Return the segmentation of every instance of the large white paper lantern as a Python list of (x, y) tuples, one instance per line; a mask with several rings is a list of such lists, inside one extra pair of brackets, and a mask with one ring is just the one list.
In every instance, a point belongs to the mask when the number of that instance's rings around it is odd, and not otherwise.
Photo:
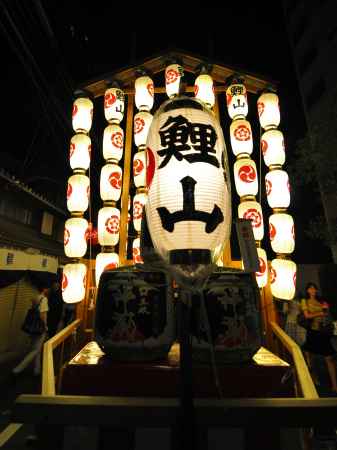
[(137, 239), (134, 239), (132, 247), (133, 261), (134, 264), (139, 264), (143, 263), (143, 260), (141, 256), (140, 242), (140, 238), (135, 238)]
[(154, 85), (152, 80), (149, 76), (145, 75), (144, 76), (138, 77), (135, 82), (135, 103), (138, 110), (143, 111), (149, 111), (152, 109), (154, 100)]
[(212, 77), (208, 74), (200, 74), (195, 81), (194, 89), (195, 97), (203, 102), (206, 106), (210, 108), (214, 106), (215, 100), (213, 81)]
[(244, 219), (251, 220), (252, 227), (255, 240), (259, 241), (263, 239), (264, 233), (263, 215), (261, 206), (257, 201), (245, 201), (239, 204), (238, 209), (238, 217)]
[(134, 137), (135, 145), (138, 147), (145, 147), (149, 129), (152, 121), (153, 117), (149, 112), (145, 111), (139, 111), (134, 117)]
[(256, 196), (258, 189), (258, 179), (256, 167), (255, 163), (252, 159), (248, 158), (243, 158), (236, 161), (234, 165), (234, 177), (236, 189), (239, 196), (242, 197), (248, 195)]
[(80, 212), (82, 213), (86, 211), (88, 207), (90, 191), (90, 183), (89, 179), (86, 175), (80, 174), (76, 174), (71, 176), (68, 180), (67, 195), (67, 207), (70, 212)]
[(235, 156), (238, 156), (244, 154), (250, 155), (253, 150), (253, 145), (252, 132), (250, 124), (247, 120), (243, 119), (239, 119), (232, 122), (230, 126), (230, 138), (232, 150)]
[(82, 97), (76, 99), (73, 104), (72, 119), (72, 124), (73, 128), (76, 133), (88, 133), (91, 129), (93, 113), (93, 102), (88, 98)]
[(82, 133), (80, 133), (75, 135), (71, 138), (69, 156), (70, 167), (74, 170), (76, 169), (80, 169), (85, 171), (89, 168), (91, 156), (91, 140), (89, 136)]
[(290, 203), (290, 191), (289, 178), (287, 172), (280, 170), (272, 170), (266, 174), (265, 179), (267, 199), (268, 203), (271, 208), (287, 208)]
[(115, 164), (108, 163), (102, 167), (101, 171), (100, 182), (100, 196), (103, 201), (107, 201), (111, 200), (115, 201), (119, 200), (121, 195), (122, 183), (122, 168)]
[(105, 253), (100, 253), (96, 255), (95, 275), (96, 287), (98, 287), (99, 283), (100, 277), (103, 271), (108, 270), (110, 270), (118, 268), (119, 264), (119, 257), (117, 253), (113, 252), (109, 252)]
[(101, 246), (113, 246), (117, 244), (119, 240), (120, 218), (120, 212), (118, 208), (110, 206), (105, 206), (99, 210), (98, 217), (98, 241)]
[(263, 288), (267, 285), (268, 277), (268, 266), (267, 257), (266, 253), (264, 249), (258, 247), (257, 250), (258, 257), (259, 261), (259, 271), (255, 273), (257, 283), (259, 288)]
[(171, 64), (165, 68), (165, 80), (166, 92), (169, 98), (171, 98), (179, 94), (180, 88), (181, 79), (183, 75), (183, 67), (178, 64)]
[(85, 296), (86, 282), (86, 277), (87, 269), (85, 264), (79, 263), (72, 264), (66, 264), (63, 269), (62, 288), (62, 295), (64, 302), (69, 303), (75, 303), (79, 302), (83, 300)]
[(65, 223), (64, 234), (64, 251), (67, 257), (76, 258), (80, 258), (84, 256), (87, 250), (87, 241), (88, 223), (86, 219), (82, 218), (73, 217), (68, 219)]
[(269, 232), (271, 244), (272, 248), (275, 253), (285, 254), (289, 254), (293, 252), (295, 247), (294, 220), (291, 215), (284, 213), (276, 213), (269, 216)]
[(118, 88), (110, 88), (105, 91), (104, 100), (104, 112), (106, 120), (110, 123), (119, 123), (122, 121), (124, 113), (125, 96), (123, 91)]
[(146, 151), (142, 151), (135, 153), (133, 160), (133, 170), (134, 182), (136, 187), (142, 187), (146, 186), (146, 163), (147, 165), (146, 156)]
[(296, 265), (293, 261), (286, 259), (277, 259), (272, 260), (271, 265), (270, 275), (271, 291), (273, 296), (280, 299), (288, 300), (292, 300), (295, 295), (296, 283)]
[(216, 248), (227, 243), (230, 235), (231, 219), (231, 198), (226, 150), (221, 127), (213, 114), (196, 99), (185, 97), (177, 97), (164, 103), (154, 117), (149, 133), (147, 144), (147, 180), (149, 185), (148, 200), (146, 204), (147, 221), (152, 240), (157, 251), (165, 261), (169, 262), (169, 251), (174, 250), (199, 249), (210, 250), (213, 259)]
[(139, 193), (134, 196), (133, 201), (133, 224), (136, 231), (140, 232), (141, 230), (141, 223), (142, 219), (143, 209), (147, 201), (147, 194), (143, 193)]
[(244, 85), (240, 83), (236, 84), (233, 84), (229, 86), (226, 92), (226, 100), (228, 112), (229, 116), (233, 119), (243, 118), (247, 116), (248, 112), (248, 107), (247, 94), (246, 89)]
[(280, 122), (280, 117), (279, 100), (277, 94), (270, 92), (263, 93), (258, 99), (257, 104), (258, 115), (260, 122), (262, 128), (266, 130), (274, 128), (277, 128)]
[(282, 166), (285, 161), (285, 151), (284, 138), (283, 134), (280, 130), (272, 129), (272, 130), (265, 131), (261, 137), (261, 149), (265, 163), (268, 167), (276, 165)]
[(124, 134), (123, 130), (118, 124), (113, 124), (106, 127), (104, 131), (103, 140), (103, 156), (105, 160), (112, 160), (116, 162), (120, 161), (123, 155), (124, 139)]

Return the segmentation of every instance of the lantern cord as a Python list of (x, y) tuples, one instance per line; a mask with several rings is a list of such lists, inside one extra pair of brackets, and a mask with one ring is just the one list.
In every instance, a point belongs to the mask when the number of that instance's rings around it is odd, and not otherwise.
[(210, 350), (211, 362), (215, 385), (216, 387), (219, 399), (223, 399), (223, 393), (221, 384), (216, 363), (214, 347), (212, 340), (210, 325), (206, 308), (204, 295), (203, 290), (200, 290), (200, 297), (201, 309), (204, 320), (205, 327)]

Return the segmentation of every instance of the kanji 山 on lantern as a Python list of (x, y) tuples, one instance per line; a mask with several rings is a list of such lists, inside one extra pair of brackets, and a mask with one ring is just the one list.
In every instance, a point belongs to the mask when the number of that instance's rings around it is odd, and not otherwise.
[(226, 95), (226, 100), (229, 117), (233, 120), (246, 117), (248, 113), (248, 107), (247, 92), (245, 87), (243, 83), (233, 83), (227, 88)]
[(147, 143), (149, 192), (146, 207), (146, 215), (150, 233), (155, 249), (165, 261), (169, 262), (171, 250), (182, 255), (202, 249), (209, 251), (213, 258), (217, 247), (226, 243), (230, 237), (231, 214), (231, 202), (228, 169), (227, 164), (221, 163), (228, 160), (225, 155), (226, 151), (221, 126), (212, 113), (197, 100), (186, 97), (176, 97), (165, 102), (157, 112), (151, 126)]
[(118, 124), (122, 121), (124, 113), (124, 109), (125, 97), (124, 92), (118, 87), (111, 87), (105, 91), (104, 100), (104, 112), (106, 120), (110, 123), (114, 123)]

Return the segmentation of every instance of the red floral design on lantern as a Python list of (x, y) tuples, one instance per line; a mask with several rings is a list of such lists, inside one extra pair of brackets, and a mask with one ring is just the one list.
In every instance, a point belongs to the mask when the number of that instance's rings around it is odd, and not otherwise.
[(179, 76), (179, 72), (173, 69), (170, 69), (166, 71), (166, 73), (165, 80), (166, 84), (170, 84), (175, 82), (178, 78)]
[(112, 93), (106, 93), (104, 97), (104, 108), (106, 109), (110, 107), (114, 104), (116, 100), (116, 96)]
[(143, 261), (141, 257), (140, 250), (140, 248), (138, 247), (133, 247), (133, 259), (134, 263), (142, 263)]
[(153, 97), (154, 97), (154, 86), (153, 82), (151, 82), (147, 84), (147, 89), (149, 94)]
[(90, 195), (90, 185), (88, 185), (86, 189), (86, 191), (88, 199), (89, 199)]
[(72, 117), (73, 117), (77, 114), (78, 110), (78, 107), (75, 103), (73, 106), (72, 113)]
[(116, 262), (112, 262), (108, 264), (104, 267), (103, 271), (112, 270), (117, 268), (118, 266)]
[(267, 267), (265, 261), (262, 257), (259, 257), (259, 271), (255, 273), (257, 277), (263, 276), (265, 272)]
[(271, 223), (269, 225), (269, 234), (271, 242), (275, 237), (276, 235), (276, 230), (275, 226)]
[(107, 219), (105, 223), (105, 227), (107, 232), (111, 234), (118, 234), (119, 232), (119, 217), (115, 215), (113, 215)]
[(68, 182), (67, 188), (67, 192), (66, 197), (67, 195), (67, 200), (71, 197), (73, 190), (72, 185), (69, 183)]
[(145, 125), (145, 121), (141, 117), (137, 117), (134, 122), (134, 133), (137, 134), (139, 133), (144, 129)]
[(155, 158), (152, 150), (148, 147), (147, 150), (147, 166), (146, 177), (147, 187), (150, 187), (155, 171), (155, 167), (156, 163), (155, 162)]
[(247, 219), (252, 221), (252, 227), (254, 228), (258, 228), (262, 223), (262, 218), (260, 213), (257, 209), (253, 208), (248, 208), (243, 215), (243, 219)]
[(266, 140), (261, 139), (261, 140), (260, 144), (261, 150), (264, 156), (266, 153), (268, 148), (268, 144)]
[(226, 102), (227, 106), (229, 106), (232, 100), (232, 95), (228, 94), (226, 94)]
[(194, 86), (194, 95), (197, 96), (198, 95), (199, 87), (196, 83)]
[(91, 119), (93, 119), (93, 107), (92, 109), (91, 107), (90, 112)]
[(112, 172), (109, 176), (109, 182), (112, 187), (116, 189), (120, 189), (121, 188), (121, 184), (122, 176), (120, 172)]
[(295, 234), (294, 225), (292, 225), (291, 232), (293, 239), (295, 239)]
[(239, 141), (248, 141), (251, 137), (251, 133), (249, 129), (246, 125), (240, 125), (235, 129), (234, 133), (234, 137)]
[(76, 148), (74, 143), (70, 143), (69, 156), (69, 158), (73, 158), (72, 157), (75, 151), (75, 147)]
[(85, 274), (84, 273), (83, 280), (83, 285), (85, 289), (86, 287), (87, 275)]
[(88, 146), (89, 159), (90, 158), (91, 160), (91, 155), (92, 147), (90, 143)]
[(254, 181), (256, 178), (256, 173), (254, 167), (250, 165), (243, 165), (245, 166), (241, 166), (238, 172), (238, 175), (240, 179), (244, 182), (250, 183)]
[(120, 132), (114, 132), (116, 133), (112, 133), (111, 137), (111, 141), (113, 146), (120, 149), (123, 148), (123, 134)]
[(266, 179), (265, 181), (266, 189), (266, 195), (269, 196), (272, 190), (272, 184), (270, 180)]
[(67, 288), (68, 284), (68, 279), (65, 273), (63, 273), (62, 280), (62, 291), (63, 291)]
[(133, 218), (136, 219), (140, 219), (142, 216), (143, 206), (144, 206), (141, 202), (137, 201), (135, 201), (133, 205)]
[(70, 233), (68, 229), (66, 227), (64, 230), (64, 246), (66, 246), (69, 242), (70, 237)]
[(293, 275), (293, 281), (295, 289), (296, 287), (296, 283), (297, 275), (295, 271)]
[(290, 187), (289, 178), (287, 181), (287, 188), (290, 194)]
[(262, 113), (263, 114), (265, 106), (263, 102), (257, 102), (257, 109), (259, 117), (261, 117)]
[(134, 176), (138, 176), (143, 170), (144, 168), (144, 164), (142, 160), (138, 158), (136, 158), (133, 163), (133, 172)]
[(276, 271), (272, 266), (270, 269), (270, 282), (271, 284), (274, 283), (277, 277), (277, 275)]

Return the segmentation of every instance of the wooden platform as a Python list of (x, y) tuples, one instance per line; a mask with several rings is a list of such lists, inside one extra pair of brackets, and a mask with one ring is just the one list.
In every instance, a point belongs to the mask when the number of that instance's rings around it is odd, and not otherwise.
[[(170, 398), (179, 396), (179, 344), (174, 344), (166, 360), (149, 363), (114, 362), (101, 351), (96, 342), (92, 341), (86, 345), (63, 369), (59, 387), (59, 394), (78, 395), (121, 396), (140, 397), (157, 397)], [(239, 366), (217, 366), (221, 386), (224, 398), (259, 398), (282, 397), (294, 397), (294, 385), (292, 376), (288, 377), (290, 368), (288, 364), (261, 346), (251, 363)], [(193, 375), (194, 396), (201, 398), (217, 396), (212, 369), (208, 364), (202, 365), (194, 365)]]

